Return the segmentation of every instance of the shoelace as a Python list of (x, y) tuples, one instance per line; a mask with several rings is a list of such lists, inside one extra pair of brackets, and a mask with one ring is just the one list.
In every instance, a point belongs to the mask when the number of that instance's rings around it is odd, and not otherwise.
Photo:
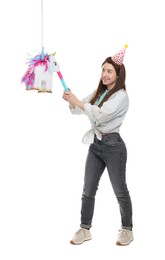
[(119, 232), (119, 236), (123, 237), (127, 237), (128, 235), (127, 231), (122, 229), (120, 229)]

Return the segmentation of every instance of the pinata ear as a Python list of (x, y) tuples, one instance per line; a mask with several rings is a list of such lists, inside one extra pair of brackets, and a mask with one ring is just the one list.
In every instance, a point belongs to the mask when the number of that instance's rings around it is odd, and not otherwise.
[(111, 58), (116, 64), (121, 65), (123, 64), (123, 60), (125, 55), (126, 49), (127, 47), (128, 49), (128, 45), (126, 43), (124, 47), (124, 48), (117, 53), (113, 56)]

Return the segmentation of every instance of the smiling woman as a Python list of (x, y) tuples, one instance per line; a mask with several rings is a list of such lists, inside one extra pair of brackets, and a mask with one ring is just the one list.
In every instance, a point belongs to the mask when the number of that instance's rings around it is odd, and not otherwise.
[(119, 133), (120, 127), (124, 119), (128, 109), (128, 96), (125, 89), (125, 68), (123, 63), (123, 59), (125, 54), (125, 48), (115, 55), (106, 59), (103, 63), (100, 81), (97, 90), (83, 100), (81, 101), (73, 94), (70, 92), (64, 92), (63, 96), (64, 100), (68, 101), (72, 113), (84, 114), (88, 116), (92, 127), (86, 134), (83, 139), (83, 143), (89, 143), (90, 145), (86, 161), (84, 181), (82, 196), (81, 217), (80, 229), (75, 234), (69, 243), (74, 244), (80, 244), (92, 238), (90, 231), (91, 230), (94, 211), (95, 198), (101, 177), (106, 167), (107, 168), (111, 184), (120, 207), (121, 219), (121, 228), (116, 243), (118, 245), (128, 245), (133, 239), (133, 234), (132, 229), (133, 225), (132, 220), (132, 204), (126, 181), (126, 168), (127, 152), (125, 144)]
[[(51, 52), (56, 51), (57, 59), (62, 68), (62, 73), (67, 84), (71, 91), (70, 96), (76, 94), (80, 103), (86, 107), (84, 111), (77, 106), (68, 110), (68, 102), (62, 100), (63, 89), (57, 74), (53, 74), (53, 93), (49, 95), (39, 94), (35, 92), (25, 91), (21, 84), (20, 79), (27, 67), (25, 63), (27, 52), (41, 51), (41, 33), (40, 0), (32, 0), (24, 1), (17, 0), (13, 1), (1, 1), (0, 15), (1, 53), (0, 138), (1, 161), (0, 166), (0, 259), (35, 260), (56, 259), (79, 260), (94, 258), (103, 259), (103, 252), (107, 259), (132, 259), (136, 260), (157, 258), (158, 252), (164, 256), (164, 226), (165, 212), (163, 207), (165, 194), (164, 187), (164, 154), (163, 149), (165, 144), (164, 109), (165, 90), (164, 81), (164, 52), (165, 40), (163, 36), (165, 20), (163, 0), (154, 1), (106, 0), (85, 0), (81, 1), (73, 0), (44, 0), (44, 44), (47, 50)], [(94, 131), (99, 138), (99, 131), (105, 134), (111, 131), (112, 124), (104, 123), (111, 109), (111, 116), (115, 118), (115, 109), (120, 110), (116, 105), (124, 96), (127, 103), (127, 92), (129, 96), (129, 109), (120, 128), (120, 134), (127, 145), (128, 152), (127, 171), (127, 182), (133, 203), (134, 217), (134, 225), (133, 232), (136, 240), (121, 253), (113, 244), (114, 235), (120, 223), (120, 214), (106, 169), (100, 181), (95, 208), (95, 214), (92, 225), (93, 240), (88, 244), (75, 248), (68, 246), (68, 241), (79, 224), (79, 208), (81, 201), (84, 167), (88, 145), (81, 145), (81, 138), (90, 126), (88, 118), (93, 125), (84, 138), (83, 142), (93, 141)], [(126, 68), (126, 91), (122, 89), (114, 93), (105, 101), (111, 90), (106, 93), (103, 104), (96, 104), (106, 88), (101, 86), (97, 97), (96, 91), (102, 72), (102, 63), (105, 58), (116, 52), (126, 40), (129, 44), (129, 48), (124, 58), (124, 64)], [(110, 139), (104, 136), (106, 148), (115, 146), (117, 141), (120, 147), (121, 141), (115, 135)], [(113, 127), (119, 126), (119, 122), (113, 118)], [(74, 112), (83, 114), (81, 116), (72, 116)], [(83, 99), (86, 103), (82, 103), (82, 97), (86, 97), (90, 93), (90, 97)], [(99, 143), (91, 147), (97, 149)], [(104, 151), (100, 150), (99, 155)]]

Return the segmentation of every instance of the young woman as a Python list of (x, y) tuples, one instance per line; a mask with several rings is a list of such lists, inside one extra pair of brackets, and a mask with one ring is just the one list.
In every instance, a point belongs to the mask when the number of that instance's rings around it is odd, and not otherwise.
[(121, 228), (118, 235), (116, 243), (118, 245), (128, 245), (133, 240), (132, 223), (132, 205), (130, 196), (126, 181), (126, 167), (127, 153), (125, 144), (120, 135), (119, 132), (120, 127), (128, 109), (129, 103), (128, 97), (125, 86), (125, 68), (123, 63), (123, 59), (125, 54), (125, 48), (112, 57), (108, 57), (103, 63), (100, 81), (97, 89), (86, 98), (81, 101), (70, 91), (63, 94), (64, 100), (68, 101), (70, 109), (73, 114), (79, 114), (83, 113), (87, 115), (91, 123), (91, 129), (87, 132), (83, 138), (83, 143), (87, 143), (90, 144), (85, 167), (84, 185), (83, 187), (81, 211), (81, 221), (80, 228), (73, 237), (70, 242), (72, 244), (80, 244), (92, 238), (90, 230), (94, 211), (95, 198), (101, 176), (106, 168), (108, 172), (111, 184), (112, 184), (113, 190), (118, 202), (121, 216)]

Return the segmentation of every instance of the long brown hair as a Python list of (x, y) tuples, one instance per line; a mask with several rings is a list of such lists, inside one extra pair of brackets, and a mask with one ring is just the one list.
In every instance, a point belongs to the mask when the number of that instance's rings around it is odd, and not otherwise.
[[(106, 63), (112, 64), (115, 70), (118, 77), (116, 81), (115, 86), (109, 91), (108, 92), (102, 101), (99, 105), (100, 108), (102, 106), (104, 102), (108, 100), (110, 96), (119, 90), (122, 89), (126, 90), (125, 82), (126, 74), (125, 68), (124, 64), (120, 65), (118, 65), (112, 61), (111, 57), (107, 57), (109, 58), (106, 58), (102, 65), (102, 66)], [(90, 101), (91, 104), (93, 105), (96, 101), (107, 88), (107, 86), (103, 84), (101, 79), (100, 79), (97, 90), (96, 90), (95, 94)]]

